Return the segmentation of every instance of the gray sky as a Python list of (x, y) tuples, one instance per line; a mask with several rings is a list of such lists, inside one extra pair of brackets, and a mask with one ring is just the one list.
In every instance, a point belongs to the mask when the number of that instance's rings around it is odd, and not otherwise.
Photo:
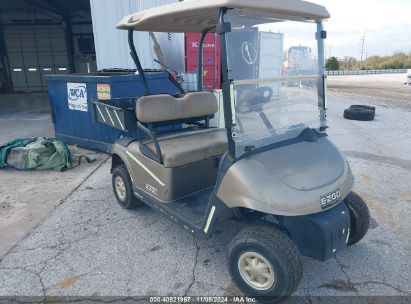
[(375, 55), (389, 55), (398, 50), (411, 52), (411, 0), (307, 0), (325, 6), (331, 14), (331, 19), (325, 23), (325, 28), (328, 32), (327, 47), (327, 58), (330, 54), (333, 56), (342, 57), (347, 56), (360, 57), (361, 39), (365, 32), (365, 52), (368, 56)]

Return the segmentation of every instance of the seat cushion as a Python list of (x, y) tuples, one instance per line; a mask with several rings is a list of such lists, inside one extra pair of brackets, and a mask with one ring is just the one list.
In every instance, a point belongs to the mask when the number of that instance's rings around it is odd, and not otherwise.
[(202, 91), (204, 92), (191, 92), (186, 94), (180, 98), (176, 98), (167, 94), (144, 96), (138, 98), (136, 105), (136, 114), (139, 121), (143, 123), (150, 123), (170, 121), (181, 119), (193, 118), (207, 116), (215, 114), (218, 109), (218, 104), (216, 96), (211, 92)]
[[(221, 155), (227, 151), (228, 147), (226, 133), (226, 129), (209, 129), (205, 130), (202, 130), (186, 132), (170, 136), (166, 136), (157, 138), (159, 143), (162, 154), (164, 166), (169, 168), (176, 167), (199, 161), (216, 156)], [(151, 151), (155, 153), (155, 148), (153, 143), (146, 145)]]

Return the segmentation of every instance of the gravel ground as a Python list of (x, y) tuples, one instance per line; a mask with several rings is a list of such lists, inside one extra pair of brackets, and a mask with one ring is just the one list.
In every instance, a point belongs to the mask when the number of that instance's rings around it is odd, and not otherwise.
[(354, 98), (360, 102), (365, 102), (377, 105), (393, 107), (411, 111), (411, 86), (404, 85), (406, 77), (406, 74), (381, 74), (379, 75), (332, 76), (328, 76), (328, 86), (331, 92), (335, 92), (350, 98)]
[[(241, 228), (239, 224), (227, 222), (217, 228), (215, 235), (208, 241), (199, 241), (163, 216), (146, 207), (133, 211), (122, 210), (116, 203), (112, 192), (108, 162), (106, 162), (44, 220), (0, 260), (0, 296), (32, 296), (36, 299), (54, 301), (62, 296), (87, 298), (104, 297), (109, 301), (121, 296), (123, 300), (138, 297), (176, 295), (201, 296), (237, 296), (241, 294), (234, 285), (227, 271), (226, 253), (227, 245), (235, 233)], [(342, 252), (326, 262), (319, 262), (304, 257), (304, 275), (301, 283), (295, 294), (287, 303), (385, 303), (409, 303), (411, 299), (411, 194), (410, 188), (411, 174), (411, 113), (392, 108), (378, 107), (375, 121), (369, 122), (348, 121), (342, 118), (343, 109), (362, 100), (333, 95), (330, 98), (330, 137), (347, 156), (356, 179), (355, 189), (366, 201), (370, 208), (372, 217), (370, 230), (362, 242)]]

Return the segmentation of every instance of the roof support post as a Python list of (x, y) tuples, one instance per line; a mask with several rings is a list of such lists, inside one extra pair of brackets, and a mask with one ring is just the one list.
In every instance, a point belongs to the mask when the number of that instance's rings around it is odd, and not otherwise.
[(204, 74), (203, 69), (204, 71), (203, 62), (203, 47), (205, 38), (207, 34), (211, 29), (212, 28), (207, 28), (202, 31), (201, 36), (199, 43), (198, 50), (198, 91), (202, 91), (203, 89), (203, 76)]
[(316, 35), (318, 50), (318, 64), (319, 72), (320, 74), (324, 74), (325, 62), (324, 41), (326, 38), (326, 32), (323, 27), (322, 21), (318, 21), (317, 24), (317, 31)]
[(6, 79), (5, 83), (3, 84), (3, 88), (6, 93), (11, 93), (13, 90), (13, 85), (12, 81), (11, 68), (9, 64), (9, 61), (8, 54), (5, 41), (4, 28), (2, 21), (1, 14), (0, 15), (0, 58)]
[(316, 35), (318, 52), (318, 71), (321, 76), (318, 82), (318, 89), (319, 97), (318, 106), (320, 110), (320, 121), (321, 119), (320, 131), (325, 131), (327, 127), (327, 117), (326, 113), (327, 107), (327, 92), (326, 94), (327, 86), (327, 77), (325, 73), (325, 50), (324, 41), (327, 36), (327, 32), (324, 30), (322, 21), (317, 21), (317, 31)]
[(134, 35), (134, 31), (132, 28), (128, 30), (128, 41), (130, 49), (130, 54), (134, 62), (135, 63), (140, 76), (143, 82), (144, 89), (144, 93), (145, 95), (149, 95), (149, 90), (147, 82), (145, 76), (144, 71), (142, 67), (134, 45), (134, 38), (133, 33)]
[(68, 61), (69, 65), (70, 73), (76, 73), (74, 58), (74, 48), (73, 44), (72, 25), (71, 20), (69, 15), (64, 15), (63, 18), (63, 25), (67, 50), (68, 56)]
[(222, 77), (223, 82), (222, 85), (224, 111), (225, 127), (227, 132), (228, 146), (228, 152), (231, 158), (235, 160), (235, 144), (232, 135), (233, 117), (232, 113), (231, 96), (230, 82), (228, 74), (228, 63), (226, 41), (226, 32), (231, 30), (229, 24), (224, 21), (224, 19), (227, 9), (221, 7), (219, 15), (219, 22), (217, 26), (216, 31), (220, 36), (221, 46), (221, 55)]

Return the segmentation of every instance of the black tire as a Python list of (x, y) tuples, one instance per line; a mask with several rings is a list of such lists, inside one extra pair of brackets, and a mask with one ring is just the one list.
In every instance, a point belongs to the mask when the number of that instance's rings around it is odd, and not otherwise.
[(357, 194), (352, 192), (346, 197), (345, 201), (349, 210), (350, 214), (350, 234), (347, 245), (350, 246), (360, 241), (366, 234), (369, 228), (370, 220), (370, 215), (369, 210), (366, 204), (362, 198)]
[[(301, 280), (303, 271), (302, 259), (299, 250), (286, 234), (280, 230), (272, 226), (250, 226), (241, 231), (234, 237), (229, 246), (228, 255), (228, 265), (230, 274), (237, 286), (245, 295), (257, 298), (259, 301), (273, 303), (283, 300), (289, 296), (294, 292)], [(275, 278), (273, 283), (264, 290), (257, 289), (245, 280), (240, 273), (241, 258), (249, 253), (257, 253), (266, 259), (271, 266)]]
[[(132, 187), (132, 183), (127, 169), (125, 165), (121, 164), (114, 169), (112, 175), (112, 184), (114, 193), (119, 204), (125, 209), (135, 209), (143, 203), (135, 197), (133, 193)], [(124, 184), (124, 196), (120, 195), (116, 189), (116, 185), (117, 179), (121, 179)]]
[[(269, 87), (260, 87), (257, 91), (258, 96), (259, 98), (262, 102), (266, 102), (270, 101), (273, 95), (273, 89)], [(268, 93), (268, 95), (265, 94)]]
[(355, 108), (365, 109), (375, 111), (376, 109), (376, 108), (372, 106), (362, 105), (352, 105), (351, 104), (350, 109)]
[(366, 121), (370, 121), (374, 120), (375, 116), (375, 111), (361, 108), (349, 108), (344, 111), (344, 118), (345, 118), (349, 120)]

